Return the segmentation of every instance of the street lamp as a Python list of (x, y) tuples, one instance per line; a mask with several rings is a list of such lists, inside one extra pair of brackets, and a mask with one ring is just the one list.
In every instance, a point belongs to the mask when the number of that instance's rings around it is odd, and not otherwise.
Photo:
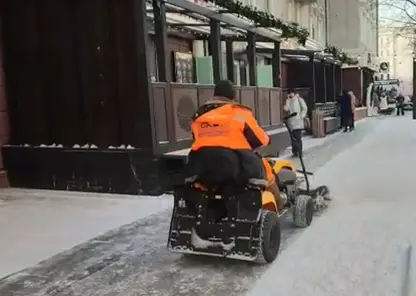
[(412, 110), (413, 120), (416, 120), (416, 47), (415, 38), (416, 30), (414, 30), (413, 33), (412, 45), (413, 49), (413, 94), (412, 99), (413, 105)]
[(416, 120), (416, 59), (414, 56), (413, 59), (413, 92), (412, 101), (413, 105), (412, 110), (413, 119)]
[(414, 55), (413, 58), (413, 95), (412, 100), (413, 104), (412, 111), (413, 119), (416, 120), (416, 58)]

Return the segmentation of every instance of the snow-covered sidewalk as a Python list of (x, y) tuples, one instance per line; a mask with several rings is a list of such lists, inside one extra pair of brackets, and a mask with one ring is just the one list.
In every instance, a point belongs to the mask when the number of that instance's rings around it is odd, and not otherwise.
[(60, 191), (30, 190), (11, 188), (0, 190), (0, 278), (31, 266), (56, 254), (64, 251), (113, 229), (172, 207), (172, 196), (151, 197), (86, 193)]
[(316, 173), (316, 181), (330, 185), (334, 199), (331, 208), (320, 217), (291, 244), (266, 271), (247, 296), (298, 295), (318, 296), (335, 295), (352, 295), (356, 296), (367, 295), (398, 295), (400, 268), (399, 254), (405, 244), (410, 243), (416, 246), (416, 236), (414, 228), (416, 224), (416, 200), (414, 190), (414, 185), (416, 162), (416, 121), (412, 121), (410, 117), (399, 117), (377, 122), (377, 129), (358, 144), (336, 156)]
[[(40, 261), (85, 242), (106, 232), (132, 222), (169, 209), (172, 205), (173, 200), (170, 195), (155, 197), (121, 195), (39, 190), (34, 190), (11, 188), (0, 190), (0, 235), (1, 239), (0, 250), (0, 278), (23, 269), (34, 265)], [(336, 141), (340, 133), (335, 133), (324, 138), (316, 139), (307, 136), (304, 140), (306, 154), (312, 149), (319, 149), (329, 143)], [(291, 154), (288, 149), (281, 157), (287, 157)]]
[[(336, 140), (337, 137), (343, 134), (342, 130), (340, 130), (321, 138), (315, 138), (309, 135), (302, 138), (304, 152), (306, 153), (311, 150), (322, 146), (328, 143), (329, 142)], [(291, 147), (289, 146), (280, 154), (279, 158), (291, 158), (292, 153), (291, 151)], [(360, 120), (355, 123), (358, 128), (362, 124), (367, 122), (371, 118), (365, 118), (361, 120)]]
[[(0, 262), (9, 262), (7, 256), (27, 258), (26, 264), (31, 265), (32, 256), (48, 257), (62, 249), (68, 249), (78, 241), (84, 243), (4, 279), (0, 280), (0, 295), (29, 296), (48, 296), (52, 295), (85, 296), (117, 295), (122, 296), (172, 296), (182, 295), (219, 296), (233, 296), (302, 295), (393, 295), (398, 284), (398, 249), (406, 242), (415, 240), (413, 226), (416, 222), (412, 192), (412, 168), (416, 163), (416, 158), (412, 158), (411, 153), (416, 150), (415, 122), (408, 118), (392, 117), (382, 119), (374, 118), (359, 124), (353, 133), (341, 133), (318, 140), (325, 142), (306, 150), (304, 159), (309, 171), (316, 171), (314, 183), (330, 184), (335, 199), (330, 209), (315, 220), (309, 229), (293, 229), (290, 217), (282, 220), (282, 251), (274, 264), (262, 266), (220, 258), (183, 256), (169, 252), (165, 247), (169, 228), (172, 198), (168, 196), (159, 198), (133, 197), (92, 194), (60, 192), (35, 191), (3, 192), (3, 202), (0, 206), (1, 232), (7, 234), (5, 246), (0, 247)], [(42, 248), (37, 246), (36, 236), (40, 237), (44, 248), (49, 243), (53, 249), (42, 254)], [(5, 205), (14, 210), (3, 218)], [(26, 232), (35, 232), (32, 237), (26, 238)], [(113, 229), (100, 237), (96, 237), (107, 229)], [(134, 222), (119, 228), (115, 225)], [(7, 255), (6, 249), (16, 249)], [(30, 244), (35, 246), (31, 253)]]

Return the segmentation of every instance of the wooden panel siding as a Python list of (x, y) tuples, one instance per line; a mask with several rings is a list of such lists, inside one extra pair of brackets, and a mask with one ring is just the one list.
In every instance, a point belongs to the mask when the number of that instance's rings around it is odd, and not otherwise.
[[(3, 44), (2, 37), (0, 34), (0, 147), (9, 143), (10, 131), (10, 123), (8, 109), (8, 105), (6, 95), (6, 88), (4, 71), (3, 54)], [(4, 166), (3, 157), (0, 148), (0, 188), (8, 187), (9, 185), (7, 174), (4, 170)], [(0, 24), (0, 33), (2, 31)], [(0, 18), (3, 16), (0, 14)], [(2, 23), (0, 19), (0, 23)]]
[(11, 144), (26, 144), (36, 145), (57, 143), (71, 148), (74, 144), (94, 144), (101, 148), (107, 148), (111, 145), (130, 144), (135, 147), (152, 148), (153, 131), (150, 127), (153, 106), (148, 93), (148, 77), (141, 74), (146, 65), (146, 37), (146, 21), (140, 16), (140, 1), (64, 0), (22, 1), (4, 0), (2, 4), (2, 11), (7, 11), (3, 21), (4, 40), (9, 40), (4, 49), (7, 62), (5, 66), (12, 126), (11, 137)]

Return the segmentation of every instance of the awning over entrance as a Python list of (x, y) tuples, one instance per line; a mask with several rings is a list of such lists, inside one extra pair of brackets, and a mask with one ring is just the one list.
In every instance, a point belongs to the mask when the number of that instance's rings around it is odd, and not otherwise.
[[(184, 29), (194, 33), (196, 40), (209, 40), (209, 51), (212, 58), (213, 77), (215, 82), (221, 79), (222, 68), (221, 55), (222, 57), (221, 41), (226, 41), (227, 77), (230, 79), (234, 77), (234, 57), (233, 42), (240, 41), (247, 42), (247, 60), (249, 67), (248, 71), (249, 75), (249, 85), (255, 86), (257, 82), (256, 63), (256, 42), (267, 42), (272, 43), (273, 58), (272, 59), (274, 86), (280, 86), (280, 78), (278, 74), (280, 70), (280, 33), (277, 29), (271, 28), (260, 28), (255, 25), (253, 21), (243, 18), (212, 4), (204, 6), (189, 1), (177, 0), (153, 0), (147, 2), (147, 9), (151, 3), (151, 9), (146, 11), (147, 15), (153, 14), (155, 33), (155, 41), (158, 64), (159, 81), (163, 82), (167, 81), (167, 72), (169, 68), (166, 57), (167, 39), (167, 33), (169, 29)], [(182, 16), (182, 19), (177, 16)]]

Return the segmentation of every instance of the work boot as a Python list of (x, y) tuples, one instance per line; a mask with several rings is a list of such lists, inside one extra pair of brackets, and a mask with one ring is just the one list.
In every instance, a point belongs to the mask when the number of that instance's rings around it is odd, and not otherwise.
[(286, 206), (287, 204), (287, 198), (285, 194), (280, 194), (279, 188), (278, 187), (276, 183), (274, 181), (274, 183), (270, 185), (267, 189), (268, 191), (272, 193), (275, 199), (278, 209), (279, 212), (282, 212)]

